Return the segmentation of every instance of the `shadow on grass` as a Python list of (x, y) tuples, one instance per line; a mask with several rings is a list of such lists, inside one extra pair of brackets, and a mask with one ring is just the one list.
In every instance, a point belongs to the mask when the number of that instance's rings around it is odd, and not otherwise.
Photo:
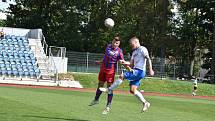
[(23, 117), (31, 117), (35, 118), (48, 119), (53, 120), (54, 119), (59, 120), (72, 121), (90, 121), (88, 120), (76, 119), (62, 118), (54, 117), (42, 116), (28, 115), (23, 115)]

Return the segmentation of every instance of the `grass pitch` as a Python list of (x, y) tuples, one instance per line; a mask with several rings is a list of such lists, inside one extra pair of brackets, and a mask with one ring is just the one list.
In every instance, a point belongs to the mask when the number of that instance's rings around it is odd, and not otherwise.
[(0, 120), (3, 121), (214, 121), (215, 117), (214, 113), (215, 111), (215, 101), (206, 100), (200, 99), (190, 99), (171, 97), (145, 96), (147, 97), (145, 98), (151, 102), (151, 106), (149, 110), (144, 113), (139, 113), (142, 106), (134, 96), (130, 95), (114, 95), (112, 107), (111, 112), (107, 115), (101, 115), (102, 111), (106, 103), (106, 94), (101, 95), (100, 104), (92, 107), (88, 106), (88, 105), (94, 97), (94, 93), (81, 92), (69, 91), (58, 90), (38, 89), (20, 88), (14, 87), (0, 87)]

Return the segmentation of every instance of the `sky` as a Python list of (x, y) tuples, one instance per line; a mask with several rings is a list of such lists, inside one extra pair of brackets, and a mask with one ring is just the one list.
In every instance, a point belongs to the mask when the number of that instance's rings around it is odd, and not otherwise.
[[(10, 3), (13, 3), (14, 0), (7, 0), (9, 1), (7, 2), (2, 2), (2, 0), (0, 0), (0, 10), (4, 10), (8, 8), (9, 6), (8, 2)], [(6, 17), (5, 13), (0, 12), (0, 19), (6, 19)]]

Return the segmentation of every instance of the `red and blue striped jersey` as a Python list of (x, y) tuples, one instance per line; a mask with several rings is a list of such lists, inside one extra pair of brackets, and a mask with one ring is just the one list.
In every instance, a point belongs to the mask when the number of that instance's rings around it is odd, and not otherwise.
[(101, 69), (107, 73), (115, 73), (116, 68), (117, 64), (117, 61), (124, 59), (124, 57), (122, 51), (119, 47), (115, 48), (112, 47), (112, 44), (108, 44), (106, 48), (106, 49), (103, 60), (101, 67)]

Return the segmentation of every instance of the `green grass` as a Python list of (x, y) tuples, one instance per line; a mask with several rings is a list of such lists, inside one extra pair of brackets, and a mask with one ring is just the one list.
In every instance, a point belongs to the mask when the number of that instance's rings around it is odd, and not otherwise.
[(69, 91), (56, 90), (40, 89), (18, 88), (14, 87), (0, 87), (0, 120), (3, 121), (214, 121), (215, 117), (214, 113), (215, 111), (215, 101), (204, 100), (200, 99), (186, 99), (182, 98), (168, 97), (146, 96), (146, 99), (151, 102), (151, 106), (149, 110), (144, 113), (140, 113), (141, 104), (134, 96), (130, 95), (116, 95), (115, 94), (111, 111), (108, 115), (102, 115), (101, 113), (104, 108), (106, 101), (106, 96), (102, 95), (100, 100), (100, 104), (93, 107), (89, 107), (88, 105), (94, 96), (94, 93), (89, 93)]
[[(178, 94), (192, 94), (193, 84), (192, 82), (184, 81), (168, 80), (164, 80), (153, 78), (151, 79), (146, 79), (142, 80), (143, 84), (142, 82), (140, 88), (141, 89), (145, 90), (145, 92), (157, 92), (161, 93)], [(75, 80), (77, 80), (86, 88), (95, 88), (97, 87), (98, 79), (98, 74), (89, 74), (77, 73), (73, 73)], [(198, 83), (198, 95), (211, 96), (215, 96), (215, 85), (208, 84)], [(117, 89), (122, 90), (129, 90), (128, 81), (126, 81)], [(118, 77), (117, 75), (116, 78)]]

